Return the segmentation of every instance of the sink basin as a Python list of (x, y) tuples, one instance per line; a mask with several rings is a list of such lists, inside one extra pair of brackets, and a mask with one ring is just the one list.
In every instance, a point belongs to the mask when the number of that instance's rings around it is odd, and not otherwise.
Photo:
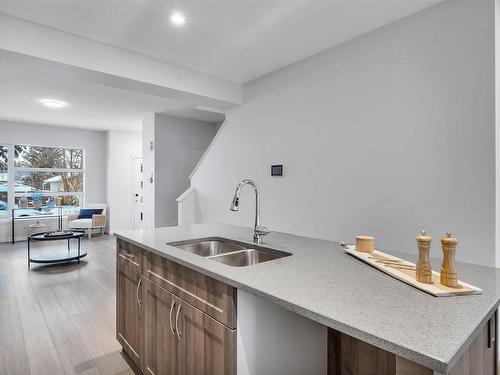
[(247, 244), (222, 238), (213, 238), (208, 238), (168, 243), (168, 245), (176, 247), (180, 249), (230, 266), (241, 267), (253, 265), (285, 257), (293, 254), (251, 244)]
[(211, 257), (209, 258), (213, 260), (231, 266), (237, 267), (241, 267), (253, 265), (292, 255), (289, 253), (268, 249), (264, 250), (250, 249), (246, 249), (226, 254)]
[(208, 239), (206, 240), (184, 241), (180, 242), (170, 243), (167, 245), (173, 246), (185, 251), (199, 255), (204, 257), (208, 257), (237, 251), (245, 249), (246, 247), (235, 243), (220, 239)]

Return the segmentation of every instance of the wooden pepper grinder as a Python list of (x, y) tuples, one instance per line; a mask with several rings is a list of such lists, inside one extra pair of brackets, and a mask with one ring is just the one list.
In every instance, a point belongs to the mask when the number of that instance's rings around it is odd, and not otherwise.
[(432, 238), (424, 231), (422, 231), (421, 234), (416, 237), (417, 242), (419, 251), (419, 257), (418, 262), (416, 268), (416, 280), (421, 283), (432, 284), (432, 268), (429, 261), (429, 254)]
[(455, 254), (456, 246), (458, 242), (457, 238), (453, 237), (451, 233), (447, 233), (446, 237), (441, 238), (442, 248), (444, 257), (440, 272), (441, 274), (440, 281), (442, 285), (453, 288), (459, 288), (458, 281), (457, 273), (455, 269)]

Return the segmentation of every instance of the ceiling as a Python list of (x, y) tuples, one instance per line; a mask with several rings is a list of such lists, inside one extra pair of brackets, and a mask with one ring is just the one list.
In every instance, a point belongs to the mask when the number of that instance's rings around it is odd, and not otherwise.
[[(14, 121), (101, 130), (121, 130), (140, 131), (142, 127), (142, 117), (147, 113), (156, 112), (213, 122), (217, 122), (224, 118), (223, 115), (195, 109), (193, 106), (181, 102), (119, 89), (51, 75), (39, 72), (0, 65), (0, 119)], [(38, 101), (44, 98), (64, 100), (68, 105), (61, 109), (55, 109), (47, 108)]]
[[(205, 73), (243, 83), (435, 4), (441, 0), (177, 0), (0, 0), (0, 13), (125, 49)], [(213, 122), (221, 122), (224, 114), (197, 109), (196, 105), (170, 99), (55, 75), (26, 67), (21, 69), (18, 65), (3, 66), (0, 61), (0, 92), (9, 94), (0, 96), (0, 119), (16, 121), (102, 130), (115, 129), (140, 131), (144, 114), (155, 112)], [(58, 110), (47, 108), (38, 101), (43, 98), (59, 99), (68, 103), (67, 107)], [(169, 16), (175, 11), (183, 12), (187, 18), (185, 26), (176, 27), (169, 22)]]
[[(133, 51), (196, 70), (243, 83), (292, 63), (440, 2), (439, 0), (176, 0), (0, 0), (0, 13), (20, 18), (105, 43)], [(182, 11), (187, 19), (185, 26), (177, 27), (170, 24), (169, 17), (173, 11)]]

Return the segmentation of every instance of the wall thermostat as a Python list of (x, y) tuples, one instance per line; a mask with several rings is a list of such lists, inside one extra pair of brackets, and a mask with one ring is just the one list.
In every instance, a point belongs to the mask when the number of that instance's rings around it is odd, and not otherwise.
[(271, 168), (271, 176), (283, 176), (283, 165), (272, 165)]

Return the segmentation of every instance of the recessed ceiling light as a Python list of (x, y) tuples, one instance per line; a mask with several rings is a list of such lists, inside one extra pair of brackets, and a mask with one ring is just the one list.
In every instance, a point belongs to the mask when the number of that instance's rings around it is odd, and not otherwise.
[(175, 12), (171, 15), (170, 20), (171, 22), (176, 25), (180, 26), (185, 24), (185, 19), (184, 15), (178, 12)]
[(64, 107), (68, 104), (64, 102), (59, 100), (49, 99), (41, 99), (40, 102), (46, 106), (52, 108), (53, 108), (59, 109)]

